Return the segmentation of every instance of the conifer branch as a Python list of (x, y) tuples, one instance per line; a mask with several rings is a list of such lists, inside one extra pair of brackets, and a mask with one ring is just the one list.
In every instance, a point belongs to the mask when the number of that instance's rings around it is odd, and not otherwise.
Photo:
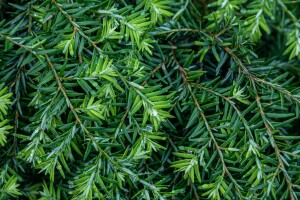
[(226, 165), (225, 161), (224, 160), (222, 150), (226, 150), (223, 147), (219, 146), (213, 134), (212, 130), (200, 105), (196, 97), (192, 91), (191, 88), (192, 87), (191, 83), (188, 82), (186, 76), (186, 72), (180, 65), (175, 56), (174, 51), (172, 51), (173, 56), (172, 57), (178, 66), (178, 68), (180, 71), (181, 75), (188, 90), (194, 102), (200, 113), (202, 120), (203, 120), (207, 130), (209, 133), (210, 137), (213, 142), (213, 143), (217, 150), (218, 154), (223, 166), (223, 170), (222, 177), (224, 177), (226, 173), (232, 181), (239, 195), (241, 198), (241, 195), (240, 186), (234, 181), (232, 176)]
[[(272, 134), (272, 126), (267, 120), (264, 112), (260, 102), (260, 97), (258, 96), (258, 92), (256, 89), (255, 85), (255, 81), (267, 84), (267, 82), (263, 80), (256, 77), (250, 73), (249, 72), (247, 68), (243, 65), (241, 60), (227, 47), (225, 45), (224, 50), (232, 56), (240, 67), (241, 67), (245, 74), (247, 75), (251, 82), (251, 84), (256, 95), (257, 95), (255, 99), (257, 104), (260, 111), (261, 116), (267, 130), (269, 136), (271, 140), (271, 143), (275, 150), (276, 156), (280, 164), (281, 168), (285, 170), (285, 167), (281, 158), (280, 151)], [(292, 187), (292, 183), (289, 180), (289, 179), (284, 172), (284, 176), (289, 188), (290, 192), (290, 198), (294, 200), (294, 192)], [(290, 95), (289, 91), (283, 90), (278, 90), (277, 87), (274, 87), (273, 84), (268, 84), (269, 86), (273, 86), (274, 89), (285, 94)], [(288, 97), (292, 98), (294, 97), (290, 96)], [(298, 99), (293, 99), (296, 100)]]
[(0, 199), (144, 199), (148, 200), (179, 199), (271, 199), (277, 197), (296, 200), (299, 196), (299, 136), (296, 128), (300, 115), (300, 98), (298, 61), (300, 57), (300, 31), (297, 17), (300, 1), (246, 0), (215, 1), (137, 0), (113, 0), (97, 2), (93, 0), (76, 1), (68, 0), (0, 1), (0, 167)]
[[(279, 86), (274, 84), (259, 78), (249, 72), (249, 70), (243, 65), (241, 60), (235, 55), (229, 47), (225, 46), (223, 48), (227, 53), (233, 57), (236, 62), (241, 68), (244, 74), (248, 76), (249, 78), (254, 80), (255, 81), (263, 84), (269, 87), (271, 87), (281, 93), (298, 103), (300, 103), (300, 98), (298, 98), (293, 95), (287, 90), (283, 88), (282, 89), (278, 87)], [(221, 41), (223, 41), (219, 39), (220, 38), (217, 38)]]
[(94, 48), (98, 53), (99, 55), (103, 55), (103, 51), (97, 46), (97, 43), (91, 40), (90, 37), (89, 37), (82, 31), (78, 25), (66, 11), (64, 11), (60, 5), (61, 4), (58, 4), (55, 0), (51, 0), (58, 9), (68, 20), (73, 27), (74, 28), (74, 32), (79, 31), (77, 32), (88, 41)]

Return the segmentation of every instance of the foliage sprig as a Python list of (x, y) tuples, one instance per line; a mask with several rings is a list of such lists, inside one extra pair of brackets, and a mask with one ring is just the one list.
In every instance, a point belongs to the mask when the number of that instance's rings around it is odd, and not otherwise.
[(300, 139), (298, 131), (300, 95), (299, 83), (300, 35), (298, 15), (300, 8), (298, 1), (276, 0), (177, 1), (173, 0), (106, 0), (102, 1), (86, 0), (24, 0), (20, 1), (0, 1), (0, 143), (1, 147), (0, 174), (0, 199), (173, 199), (296, 199), (300, 196), (299, 175)]

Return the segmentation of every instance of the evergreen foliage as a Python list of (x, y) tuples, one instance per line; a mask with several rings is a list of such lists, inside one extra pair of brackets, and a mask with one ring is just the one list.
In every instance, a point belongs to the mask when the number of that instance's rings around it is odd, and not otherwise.
[(38, 199), (42, 200), (69, 199), (160, 199), (298, 199), (300, 195), (300, 143), (299, 126), (300, 84), (299, 80), (300, 50), (300, 2), (287, 0), (135, 0), (0, 0), (0, 199)]

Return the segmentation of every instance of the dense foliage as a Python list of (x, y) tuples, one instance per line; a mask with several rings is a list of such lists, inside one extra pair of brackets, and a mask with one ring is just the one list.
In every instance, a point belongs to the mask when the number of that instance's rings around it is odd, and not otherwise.
[(135, 0), (0, 0), (0, 199), (38, 199), (43, 200), (66, 199), (222, 199), (298, 199), (300, 195), (300, 147), (299, 124), (300, 84), (299, 80), (300, 52), (300, 1), (280, 0)]

